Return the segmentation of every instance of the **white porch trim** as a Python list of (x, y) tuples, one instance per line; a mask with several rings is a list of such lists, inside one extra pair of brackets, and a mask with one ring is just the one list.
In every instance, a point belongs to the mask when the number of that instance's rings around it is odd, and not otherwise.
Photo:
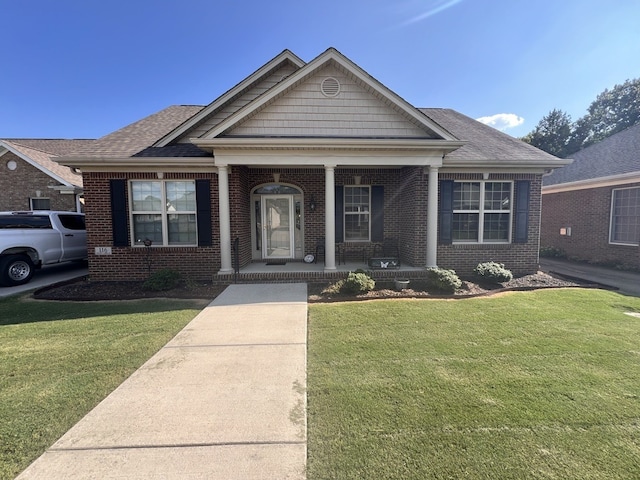
[(335, 257), (335, 171), (336, 165), (325, 165), (325, 271), (331, 271), (336, 270)]
[(438, 213), (438, 167), (429, 166), (428, 181), (427, 218), (427, 245), (426, 268), (437, 268), (437, 245)]
[(233, 273), (232, 261), (231, 242), (230, 211), (230, 199), (229, 190), (228, 165), (218, 165), (219, 211), (220, 233), (220, 245), (221, 267), (219, 274), (224, 274)]

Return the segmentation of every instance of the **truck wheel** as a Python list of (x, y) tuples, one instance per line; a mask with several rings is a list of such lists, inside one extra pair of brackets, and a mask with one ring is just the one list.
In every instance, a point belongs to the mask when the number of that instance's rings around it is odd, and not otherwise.
[(0, 259), (0, 284), (7, 286), (13, 286), (27, 283), (32, 277), (34, 273), (34, 265), (29, 256), (27, 255), (11, 255)]

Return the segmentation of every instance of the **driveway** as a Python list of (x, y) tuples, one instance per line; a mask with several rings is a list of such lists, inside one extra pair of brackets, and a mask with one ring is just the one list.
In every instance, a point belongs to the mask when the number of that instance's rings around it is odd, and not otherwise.
[(554, 272), (566, 276), (585, 280), (607, 286), (615, 288), (621, 293), (636, 296), (640, 296), (640, 273), (620, 270), (598, 266), (556, 259), (540, 258), (540, 270), (547, 272)]
[(0, 297), (4, 297), (40, 288), (46, 286), (84, 276), (88, 275), (88, 269), (85, 262), (69, 262), (65, 263), (46, 266), (41, 269), (36, 271), (31, 281), (27, 284), (13, 287), (0, 287)]

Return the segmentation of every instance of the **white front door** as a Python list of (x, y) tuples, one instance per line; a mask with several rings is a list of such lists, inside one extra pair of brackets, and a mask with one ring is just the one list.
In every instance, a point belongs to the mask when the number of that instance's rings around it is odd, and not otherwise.
[(293, 195), (261, 195), (262, 212), (261, 213), (263, 221), (262, 230), (262, 250), (263, 258), (293, 258), (294, 232)]

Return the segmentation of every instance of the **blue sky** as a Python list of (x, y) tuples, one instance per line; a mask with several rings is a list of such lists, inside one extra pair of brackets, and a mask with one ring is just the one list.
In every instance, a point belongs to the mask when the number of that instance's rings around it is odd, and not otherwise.
[(0, 76), (0, 138), (97, 138), (173, 104), (208, 104), (286, 48), (307, 62), (333, 46), (415, 107), (450, 107), (474, 118), (508, 115), (496, 126), (517, 137), (527, 134), (552, 108), (560, 108), (578, 120), (601, 91), (640, 75), (640, 2), (633, 0), (283, 0), (272, 1), (170, 0), (0, 0), (4, 36), (0, 48), (3, 70)]

